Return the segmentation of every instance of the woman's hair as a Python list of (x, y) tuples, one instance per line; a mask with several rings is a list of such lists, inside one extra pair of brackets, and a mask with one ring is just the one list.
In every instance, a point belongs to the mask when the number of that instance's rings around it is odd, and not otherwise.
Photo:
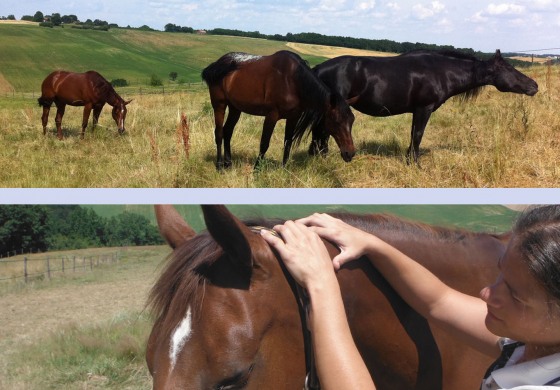
[(513, 232), (517, 242), (517, 247), (528, 266), (531, 273), (543, 286), (548, 294), (555, 299), (560, 307), (560, 205), (548, 205), (528, 208), (519, 216), (513, 228)]

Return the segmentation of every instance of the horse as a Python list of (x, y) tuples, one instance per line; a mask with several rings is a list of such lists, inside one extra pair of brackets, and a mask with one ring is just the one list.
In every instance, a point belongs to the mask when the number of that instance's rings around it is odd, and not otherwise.
[[(257, 232), (283, 221), (267, 219), (242, 222), (221, 205), (202, 205), (207, 230), (197, 234), (171, 205), (156, 205), (155, 209), (160, 232), (173, 250), (159, 278), (151, 289), (149, 304), (155, 322), (147, 343), (146, 361), (155, 389), (295, 389), (303, 387), (309, 366), (305, 310), (298, 303), (296, 284), (277, 255)], [(345, 265), (337, 274), (353, 338), (378, 388), (407, 390), (472, 389), (480, 386), (480, 380), (492, 360), (452, 337), (423, 318), (403, 301), (365, 257)], [(465, 230), (436, 227), (387, 215), (336, 214), (338, 218), (378, 236), (423, 264), (449, 285), (468, 294), (477, 295), (482, 287), (491, 284), (498, 274), (497, 262), (504, 252), (510, 234), (473, 233)], [(339, 251), (329, 242), (324, 242), (332, 257)]]
[[(428, 120), (433, 113), (452, 96), (461, 95), (463, 101), (474, 99), (486, 85), (492, 85), (502, 92), (510, 92), (532, 96), (538, 92), (537, 83), (517, 70), (506, 61), (498, 49), (493, 57), (485, 61), (457, 51), (441, 51), (417, 50), (393, 57), (340, 56), (326, 61), (313, 68), (313, 72), (330, 88), (352, 101), (351, 106), (362, 113), (377, 117), (391, 116), (406, 113), (412, 113), (411, 141), (406, 155), (407, 164), (412, 159), (418, 166), (419, 148)], [(312, 142), (309, 150), (310, 154), (326, 153), (328, 149), (328, 136), (320, 124), (312, 132)]]
[[(268, 56), (258, 56), (245, 53), (232, 52), (224, 55), (202, 71), (202, 77), (208, 86), (215, 119), (215, 140), (217, 148), (216, 168), (220, 169), (231, 167), (231, 150), (230, 143), (234, 128), (242, 112), (265, 117), (259, 152), (255, 167), (259, 165), (268, 149), (273, 131), (278, 120), (286, 118), (283, 160), (283, 166), (287, 163), (291, 147), (293, 142), (299, 143), (310, 125), (324, 116), (324, 128), (336, 141), (340, 149), (343, 161), (350, 162), (355, 153), (351, 132), (354, 116), (346, 101), (336, 93), (332, 93), (313, 73), (305, 61), (295, 53), (287, 51), (280, 51)], [(226, 107), (229, 111), (224, 125)], [(224, 146), (224, 155), (222, 158), (222, 141)]]
[(43, 107), (42, 122), (44, 136), (46, 132), (50, 108), (54, 102), (57, 108), (57, 113), (55, 119), (58, 139), (63, 140), (61, 125), (66, 106), (84, 106), (81, 138), (83, 139), (91, 111), (93, 110), (93, 125), (96, 125), (103, 106), (107, 103), (113, 107), (112, 116), (117, 125), (119, 134), (125, 133), (125, 120), (127, 112), (126, 106), (132, 101), (124, 101), (116, 92), (110, 83), (94, 70), (83, 73), (76, 73), (59, 70), (51, 73), (43, 80), (41, 88), (42, 92), (38, 100), (39, 105)]

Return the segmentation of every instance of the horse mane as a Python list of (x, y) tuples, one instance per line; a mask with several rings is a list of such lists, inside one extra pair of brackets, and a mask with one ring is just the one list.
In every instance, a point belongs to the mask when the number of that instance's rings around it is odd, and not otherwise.
[[(435, 53), (447, 57), (464, 60), (472, 61), (474, 66), (482, 61), (475, 56), (461, 51), (449, 49), (440, 49), (442, 50), (432, 51), (426, 50), (423, 52), (430, 53)], [(471, 100), (475, 100), (481, 93), (484, 90), (485, 86), (483, 86), (473, 88), (455, 96), (460, 102), (466, 102)], [(474, 78), (475, 73), (474, 71), (473, 76)]]
[(224, 55), (217, 60), (209, 65), (201, 72), (201, 76), (208, 86), (212, 86), (218, 84), (226, 76), (230, 73), (238, 69), (240, 63), (238, 60), (238, 56), (243, 55), (248, 55), (245, 53), (231, 52)]
[[(309, 133), (308, 129), (315, 127), (322, 120), (325, 109), (325, 102), (329, 103), (331, 98), (331, 91), (319, 78), (309, 66), (308, 62), (293, 52), (285, 51), (287, 53), (298, 62), (298, 67), (295, 74), (295, 77), (300, 87), (300, 97), (308, 108), (304, 110), (297, 122), (292, 140), (294, 141), (296, 146), (299, 145), (305, 135)], [(337, 106), (342, 103), (342, 97), (335, 93), (335, 103)]]

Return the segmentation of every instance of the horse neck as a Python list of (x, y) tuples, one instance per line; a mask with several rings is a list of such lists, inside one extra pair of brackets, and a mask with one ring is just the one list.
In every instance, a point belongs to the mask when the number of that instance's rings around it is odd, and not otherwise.
[(124, 101), (116, 92), (112, 87), (111, 89), (107, 95), (106, 100), (108, 104), (114, 107), (115, 106), (122, 103)]

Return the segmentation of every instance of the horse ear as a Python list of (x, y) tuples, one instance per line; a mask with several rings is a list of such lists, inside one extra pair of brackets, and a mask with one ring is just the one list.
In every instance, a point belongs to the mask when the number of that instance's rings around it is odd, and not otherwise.
[(503, 57), (501, 55), (501, 53), (500, 49), (497, 49), (494, 56), (497, 58)]
[(154, 207), (157, 221), (160, 233), (173, 250), (185, 242), (197, 234), (186, 222), (172, 205), (155, 205)]
[(208, 231), (216, 241), (229, 256), (234, 264), (244, 271), (250, 273), (253, 267), (252, 252), (250, 243), (255, 234), (237, 218), (223, 205), (201, 205)]
[(126, 106), (127, 105), (133, 101), (133, 99), (129, 99), (131, 100), (125, 101), (124, 105)]

